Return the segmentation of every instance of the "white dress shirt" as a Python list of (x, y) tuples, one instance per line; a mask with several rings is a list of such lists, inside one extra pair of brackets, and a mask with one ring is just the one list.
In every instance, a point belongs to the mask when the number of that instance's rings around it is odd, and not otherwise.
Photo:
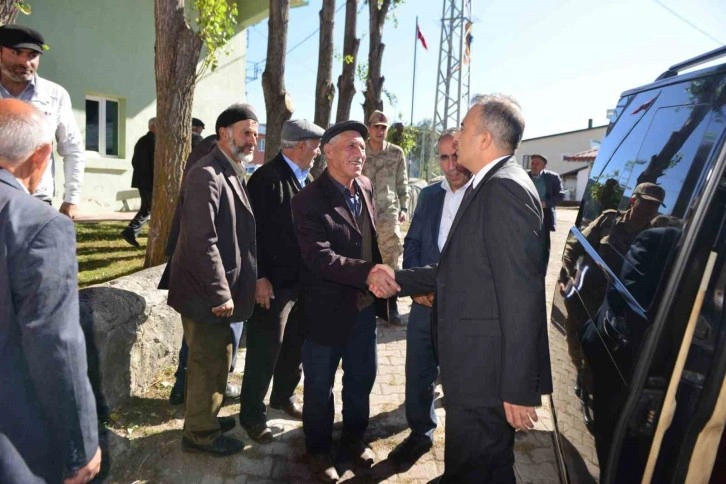
[(443, 205), (439, 228), (437, 243), (440, 252), (445, 244), (455, 216), (463, 199), (465, 192), (471, 181), (470, 179), (466, 184), (455, 191), (452, 190), (447, 180), (445, 178), (441, 184), (441, 188), (446, 192)]
[(486, 165), (480, 169), (480, 171), (473, 175), (471, 181), (472, 185), (472, 189), (475, 189), (487, 173), (499, 162), (504, 159), (513, 156), (511, 155), (507, 155), (496, 159)]

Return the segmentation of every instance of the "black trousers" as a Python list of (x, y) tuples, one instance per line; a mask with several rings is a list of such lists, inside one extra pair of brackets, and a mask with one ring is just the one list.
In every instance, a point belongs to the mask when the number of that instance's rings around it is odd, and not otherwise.
[(302, 339), (300, 335), (299, 318), (298, 292), (297, 288), (274, 288), (275, 298), (271, 302), (269, 310), (256, 305), (252, 315), (246, 326), (247, 333), (246, 346), (247, 350), (241, 396), (240, 421), (242, 425), (251, 425), (263, 423), (267, 420), (266, 408), (263, 401), (272, 380), (273, 385), (270, 401), (271, 405), (282, 405), (291, 400), (302, 375), (301, 362)]
[(514, 429), (508, 424), (503, 406), (487, 407), (466, 407), (446, 404), (445, 446), (445, 471), (439, 482), (445, 484), (515, 483), (514, 462)]
[(152, 192), (151, 190), (138, 189), (140, 195), (141, 201), (139, 210), (129, 224), (128, 229), (133, 231), (134, 236), (138, 236), (142, 226), (149, 220), (151, 212)]

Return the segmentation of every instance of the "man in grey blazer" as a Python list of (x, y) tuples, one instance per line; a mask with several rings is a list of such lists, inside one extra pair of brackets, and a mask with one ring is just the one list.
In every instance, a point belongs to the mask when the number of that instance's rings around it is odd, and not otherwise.
[(244, 162), (253, 157), (258, 131), (257, 116), (249, 105), (234, 105), (221, 113), (216, 122), (217, 146), (195, 164), (185, 177), (182, 189), (184, 198), (180, 210), (180, 233), (170, 264), (168, 304), (180, 313), (188, 349), (185, 422), (182, 443), (184, 450), (207, 452), (218, 455), (228, 455), (242, 450), (243, 444), (240, 440), (227, 437), (222, 433), (234, 427), (234, 417), (216, 418), (222, 404), (232, 355), (232, 343), (230, 339), (230, 323), (246, 320), (253, 311), (257, 275), (256, 260), (255, 222), (244, 179)]
[(96, 404), (88, 378), (85, 343), (79, 317), (74, 227), (70, 220), (30, 194), (37, 188), (51, 155), (53, 132), (42, 111), (23, 101), (3, 98), (0, 102), (0, 251), (3, 255), (0, 264), (0, 410), (0, 483), (54, 482), (81, 483), (90, 481), (100, 471), (101, 453), (99, 448)]
[[(422, 294), (435, 290), (434, 323), (446, 410), (445, 449), (445, 471), (440, 483), (515, 482), (513, 445), (515, 431), (530, 430), (537, 418), (535, 407), (541, 405), (541, 395), (552, 391), (546, 322), (545, 277), (547, 258), (542, 210), (538, 194), (531, 180), (511, 155), (521, 140), (524, 121), (518, 104), (507, 95), (477, 96), (462, 123), (462, 131), (457, 140), (458, 162), (474, 175), (454, 220), (438, 264), (395, 272), (396, 281), (403, 289), (402, 294)], [(377, 296), (387, 295), (373, 286)]]

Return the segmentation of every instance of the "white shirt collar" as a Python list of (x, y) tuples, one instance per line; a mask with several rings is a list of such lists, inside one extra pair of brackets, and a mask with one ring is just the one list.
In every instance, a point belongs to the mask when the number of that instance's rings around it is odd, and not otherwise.
[(482, 167), (479, 172), (473, 175), (471, 181), (473, 190), (475, 189), (481, 181), (492, 168), (498, 163), (502, 160), (510, 157), (513, 155), (507, 155), (496, 159)]

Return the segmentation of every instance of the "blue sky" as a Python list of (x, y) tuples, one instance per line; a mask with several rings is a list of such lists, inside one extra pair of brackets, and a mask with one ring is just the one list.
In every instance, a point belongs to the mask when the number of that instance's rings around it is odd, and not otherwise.
[[(720, 0), (472, 0), (473, 36), (471, 74), (471, 93), (503, 92), (515, 96), (521, 104), (527, 121), (526, 138), (585, 128), (590, 117), (596, 125), (606, 124), (606, 109), (613, 108), (621, 91), (652, 81), (670, 65), (726, 44), (726, 4)], [(392, 107), (384, 98), (385, 110), (397, 120), (402, 113), (405, 124), (410, 121), (415, 23), (416, 15), (429, 47), (428, 52), (419, 45), (417, 59), (414, 122), (433, 117), (442, 7), (442, 0), (407, 0), (396, 10), (397, 24), (391, 19), (386, 21), (382, 40), (386, 45), (383, 58), (384, 88), (396, 96), (398, 105)], [(318, 33), (305, 40), (318, 29), (321, 0), (310, 0), (309, 6), (292, 9), (290, 15), (285, 83), (295, 103), (293, 118), (313, 118), (318, 44)], [(248, 68), (266, 57), (268, 33), (266, 20), (248, 29)], [(368, 7), (359, 1), (358, 35), (361, 39), (358, 62), (367, 62), (368, 44)], [(247, 100), (257, 107), (264, 119), (264, 99), (260, 79), (246, 82)], [(337, 0), (335, 20), (335, 52), (341, 54), (345, 16), (344, 0)], [(362, 120), (363, 84), (359, 80), (351, 114), (351, 118)], [(334, 61), (333, 82), (337, 82), (342, 62), (338, 56)], [(337, 95), (332, 108), (334, 118), (337, 102)]]

